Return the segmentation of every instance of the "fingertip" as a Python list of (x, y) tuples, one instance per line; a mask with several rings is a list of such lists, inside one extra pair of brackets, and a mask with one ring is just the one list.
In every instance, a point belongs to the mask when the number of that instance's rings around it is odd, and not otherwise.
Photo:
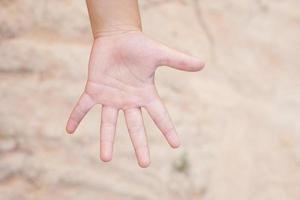
[(150, 161), (149, 159), (142, 159), (144, 160), (140, 160), (139, 159), (138, 164), (141, 168), (145, 168), (149, 167), (151, 162)]
[(69, 134), (73, 134), (75, 132), (76, 128), (77, 127), (75, 123), (70, 120), (69, 120), (66, 127), (66, 132)]
[(112, 147), (108, 146), (105, 146), (105, 143), (102, 142), (100, 145), (101, 145), (100, 154), (100, 159), (104, 162), (108, 162), (112, 160), (112, 150), (109, 149)]
[(168, 137), (167, 136), (169, 144), (172, 148), (173, 148), (175, 149), (180, 147), (181, 144), (177, 133), (175, 130), (174, 133), (173, 131), (171, 135), (170, 133)]
[(173, 141), (170, 145), (171, 147), (175, 149), (180, 147), (181, 145), (181, 144), (179, 140), (177, 141)]
[(205, 62), (201, 61), (199, 61), (198, 66), (198, 70), (199, 68), (198, 72), (199, 71), (203, 69), (205, 66), (206, 65)]
[(142, 148), (134, 149), (136, 150), (136, 154), (138, 165), (142, 168), (147, 168), (150, 164), (151, 160), (150, 162), (150, 157), (148, 147), (146, 147)]
[(200, 59), (195, 58), (195, 60), (191, 63), (190, 64), (190, 65), (185, 68), (187, 68), (187, 72), (188, 71), (194, 72), (202, 70), (205, 66), (205, 62), (198, 60)]
[(147, 168), (150, 164), (151, 163), (150, 158), (148, 147), (144, 147), (146, 148), (141, 148), (137, 149), (136, 153), (137, 161), (140, 167), (143, 168)]
[(73, 128), (72, 130), (68, 124), (65, 129), (68, 134), (72, 134), (74, 132)]
[(66, 128), (66, 132), (69, 134), (73, 134), (75, 132), (72, 130), (68, 130), (70, 129)]
[(103, 162), (110, 162), (112, 160), (112, 156), (108, 154), (101, 153), (100, 158)]

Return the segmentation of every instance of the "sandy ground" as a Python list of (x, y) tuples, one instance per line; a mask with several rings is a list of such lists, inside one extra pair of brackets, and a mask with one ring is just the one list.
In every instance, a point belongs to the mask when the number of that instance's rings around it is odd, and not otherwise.
[(300, 198), (300, 53), (300, 0), (279, 0), (213, 0), (185, 0), (171, 1), (145, 0), (140, 2), (144, 30), (149, 36), (170, 46), (202, 58), (207, 61), (207, 68), (200, 73), (187, 73), (166, 69), (159, 70), (157, 77), (159, 91), (178, 129), (183, 145), (178, 151), (170, 149), (159, 132), (145, 113), (145, 118), (151, 152), (152, 165), (146, 169), (138, 168), (122, 116), (120, 115), (113, 162), (107, 164), (99, 161), (99, 135), (100, 107), (95, 107), (83, 121), (77, 133), (72, 136), (67, 135), (64, 130), (66, 120), (73, 105), (83, 88), (87, 72), (88, 57), (92, 40), (86, 8), (84, 0), (0, 0), (0, 200), (90, 199), (119, 200), (172, 200), (296, 200)]

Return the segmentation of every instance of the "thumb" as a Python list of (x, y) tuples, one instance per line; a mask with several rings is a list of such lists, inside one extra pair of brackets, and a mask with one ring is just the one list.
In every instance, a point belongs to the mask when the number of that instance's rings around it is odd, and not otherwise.
[(204, 67), (205, 63), (201, 61), (197, 58), (183, 53), (165, 46), (163, 46), (162, 48), (161, 46), (161, 51), (159, 53), (160, 57), (158, 65), (161, 66), (167, 66), (171, 67), (175, 69), (186, 71), (191, 71), (191, 72), (200, 70)]

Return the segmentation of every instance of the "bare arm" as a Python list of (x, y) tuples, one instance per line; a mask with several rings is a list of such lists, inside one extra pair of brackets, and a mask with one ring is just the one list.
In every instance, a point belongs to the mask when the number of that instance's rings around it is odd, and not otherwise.
[(141, 30), (141, 23), (139, 11), (138, 6), (138, 2), (135, 0), (116, 0), (118, 1), (112, 0), (113, 1), (107, 0), (87, 0), (87, 4), (94, 37), (102, 36), (103, 35), (112, 34), (118, 32), (133, 31)]

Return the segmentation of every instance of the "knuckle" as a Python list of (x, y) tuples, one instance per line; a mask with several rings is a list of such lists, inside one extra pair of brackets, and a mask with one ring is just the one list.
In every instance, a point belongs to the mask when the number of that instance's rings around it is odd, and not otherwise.
[(143, 131), (143, 127), (140, 125), (134, 125), (132, 126), (131, 126), (128, 128), (130, 133), (133, 134), (139, 134)]
[(111, 122), (105, 121), (101, 121), (101, 126), (104, 128), (114, 128), (115, 124)]
[(157, 115), (154, 120), (156, 123), (160, 123), (163, 124), (168, 123), (169, 119), (168, 121), (168, 116), (165, 112), (161, 114), (159, 114)]
[(77, 106), (76, 112), (80, 115), (86, 114), (87, 111), (86, 111), (81, 103), (80, 102)]
[(174, 133), (175, 129), (173, 126), (168, 126), (170, 127), (167, 126), (163, 128), (163, 130), (164, 134), (168, 136), (168, 135), (172, 135)]

